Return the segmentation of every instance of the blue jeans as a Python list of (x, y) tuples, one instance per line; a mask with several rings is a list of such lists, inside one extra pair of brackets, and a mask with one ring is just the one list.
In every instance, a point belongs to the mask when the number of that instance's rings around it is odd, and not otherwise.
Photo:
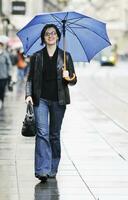
[(35, 174), (37, 175), (50, 174), (52, 175), (57, 173), (59, 163), (61, 156), (60, 134), (61, 126), (65, 111), (66, 107), (67, 106), (60, 105), (56, 102), (51, 101), (43, 99), (40, 99), (40, 101), (39, 106), (35, 106), (34, 108), (36, 124), (37, 131), (35, 149)]

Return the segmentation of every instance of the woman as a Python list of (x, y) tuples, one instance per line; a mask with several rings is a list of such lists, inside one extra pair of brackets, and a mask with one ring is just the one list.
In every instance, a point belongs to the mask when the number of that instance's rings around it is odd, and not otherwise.
[(51, 178), (55, 178), (58, 170), (58, 167), (61, 155), (60, 136), (60, 130), (66, 107), (66, 104), (70, 104), (70, 99), (68, 87), (68, 84), (73, 85), (77, 82), (76, 76), (74, 80), (68, 82), (63, 78), (72, 76), (74, 72), (74, 68), (73, 64), (72, 59), (69, 53), (66, 53), (68, 70), (64, 71), (63, 68), (63, 59), (64, 51), (58, 48), (57, 44), (60, 39), (61, 35), (57, 27), (53, 24), (48, 24), (42, 29), (41, 35), (42, 45), (45, 44), (45, 47), (41, 50), (35, 53), (30, 59), (30, 70), (27, 81), (26, 86), (26, 102), (32, 101), (30, 103), (34, 104), (34, 108), (36, 123), (37, 135), (36, 133), (35, 156), (35, 176), (41, 180), (41, 181), (46, 182), (48, 177)]

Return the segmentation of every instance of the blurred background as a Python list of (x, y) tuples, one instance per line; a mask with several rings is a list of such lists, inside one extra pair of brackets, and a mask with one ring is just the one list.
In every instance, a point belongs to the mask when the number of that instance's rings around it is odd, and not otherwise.
[(107, 28), (108, 32), (111, 42), (114, 47), (114, 49), (120, 58), (126, 59), (128, 54), (128, 11), (127, 0), (99, 0), (55, 0), (36, 0), (36, 7), (34, 0), (20, 0), (15, 1), (9, 0), (0, 0), (0, 35), (5, 35), (9, 37), (8, 45), (14, 48), (18, 48), (21, 44), (19, 40), (16, 36), (16, 32), (20, 29), (27, 23), (31, 20), (32, 17), (38, 13), (45, 12), (53, 11), (72, 10), (82, 13), (103, 21), (107, 24)]

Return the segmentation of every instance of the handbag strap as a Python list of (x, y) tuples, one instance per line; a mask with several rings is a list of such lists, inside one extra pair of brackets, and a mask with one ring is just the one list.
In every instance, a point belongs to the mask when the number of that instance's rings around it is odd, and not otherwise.
[(34, 113), (33, 106), (30, 101), (29, 101), (27, 105), (27, 112), (26, 110), (27, 113), (32, 115)]

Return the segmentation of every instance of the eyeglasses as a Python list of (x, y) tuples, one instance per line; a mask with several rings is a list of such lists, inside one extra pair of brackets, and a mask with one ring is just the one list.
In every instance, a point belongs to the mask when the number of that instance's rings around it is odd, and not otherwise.
[(45, 37), (54, 36), (57, 34), (55, 31), (50, 32), (52, 33), (48, 32), (46, 32), (45, 35)]

